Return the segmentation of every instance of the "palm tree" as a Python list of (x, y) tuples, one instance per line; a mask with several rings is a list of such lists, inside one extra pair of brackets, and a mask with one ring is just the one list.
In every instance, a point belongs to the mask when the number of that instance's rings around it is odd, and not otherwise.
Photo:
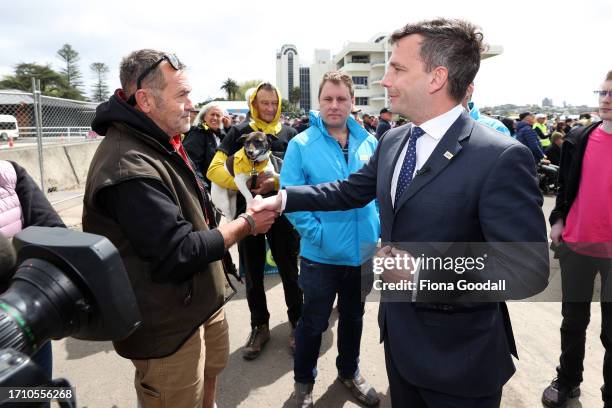
[(238, 92), (239, 88), (239, 86), (236, 81), (230, 78), (228, 78), (228, 79), (224, 81), (223, 85), (219, 88), (223, 90), (227, 93), (227, 99), (230, 100), (235, 100), (236, 93)]

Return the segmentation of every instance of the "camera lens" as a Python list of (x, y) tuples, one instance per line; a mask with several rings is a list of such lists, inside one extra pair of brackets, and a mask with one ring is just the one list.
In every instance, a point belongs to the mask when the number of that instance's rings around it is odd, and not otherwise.
[(80, 326), (82, 320), (86, 318), (84, 313), (80, 316), (82, 309), (74, 305), (85, 305), (86, 303), (81, 290), (63, 273), (56, 266), (42, 259), (27, 259), (18, 268), (11, 282), (8, 290), (0, 296), (0, 348), (12, 348), (30, 355), (35, 352), (49, 339), (60, 339), (68, 336), (76, 332)]

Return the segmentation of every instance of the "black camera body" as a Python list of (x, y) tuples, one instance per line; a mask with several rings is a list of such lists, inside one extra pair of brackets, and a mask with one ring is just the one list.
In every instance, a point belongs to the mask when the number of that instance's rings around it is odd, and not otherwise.
[[(141, 325), (141, 316), (131, 285), (118, 252), (109, 240), (97, 235), (61, 228), (29, 227), (13, 237), (13, 244), (17, 252), (17, 267), (0, 270), (0, 281), (9, 281), (8, 289), (0, 295), (0, 387), (29, 387), (54, 385), (56, 381), (41, 377), (42, 373), (27, 356), (33, 354), (50, 339), (56, 340), (71, 336), (79, 339), (101, 341), (124, 339)], [(0, 238), (0, 245), (11, 248), (5, 238)]]

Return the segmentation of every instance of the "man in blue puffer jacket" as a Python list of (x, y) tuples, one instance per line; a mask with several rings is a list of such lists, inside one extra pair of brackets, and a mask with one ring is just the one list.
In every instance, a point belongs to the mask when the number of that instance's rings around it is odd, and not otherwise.
[[(338, 335), (338, 357), (336, 362), (340, 380), (363, 405), (377, 406), (380, 398), (359, 372), (358, 363), (364, 311), (363, 290), (369, 291), (371, 280), (363, 286), (361, 266), (372, 256), (380, 234), (380, 225), (376, 203), (372, 201), (362, 208), (345, 211), (323, 212), (297, 212), (286, 215), (301, 235), (301, 257), (299, 283), (304, 295), (302, 314), (295, 331), (296, 348), (294, 360), (295, 390), (295, 402), (298, 407), (313, 407), (312, 391), (316, 375), (316, 367), (322, 334), (327, 328), (331, 311), (337, 293), (339, 318)], [(354, 98), (352, 78), (343, 73), (332, 71), (323, 77), (319, 90), (320, 112), (310, 112), (310, 128), (293, 138), (288, 145), (280, 177), (281, 186), (307, 185), (344, 179), (361, 168), (375, 151), (377, 140), (358, 124), (350, 114)]]
[(537, 135), (532, 126), (534, 122), (534, 115), (529, 112), (524, 112), (519, 115), (519, 121), (517, 122), (516, 139), (530, 149), (534, 157), (536, 164), (546, 157), (543, 151)]

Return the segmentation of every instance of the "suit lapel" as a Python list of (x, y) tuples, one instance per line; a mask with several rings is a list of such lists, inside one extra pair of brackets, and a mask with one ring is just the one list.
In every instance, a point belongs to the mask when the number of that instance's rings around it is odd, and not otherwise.
[(394, 207), (394, 213), (397, 214), (398, 210), (413, 196), (420, 190), (438, 176), (460, 152), (462, 148), (461, 142), (470, 136), (474, 123), (464, 111), (453, 124), (442, 138), (422, 168), (423, 169), (430, 169), (422, 175), (416, 175), (408, 187), (403, 193)]

